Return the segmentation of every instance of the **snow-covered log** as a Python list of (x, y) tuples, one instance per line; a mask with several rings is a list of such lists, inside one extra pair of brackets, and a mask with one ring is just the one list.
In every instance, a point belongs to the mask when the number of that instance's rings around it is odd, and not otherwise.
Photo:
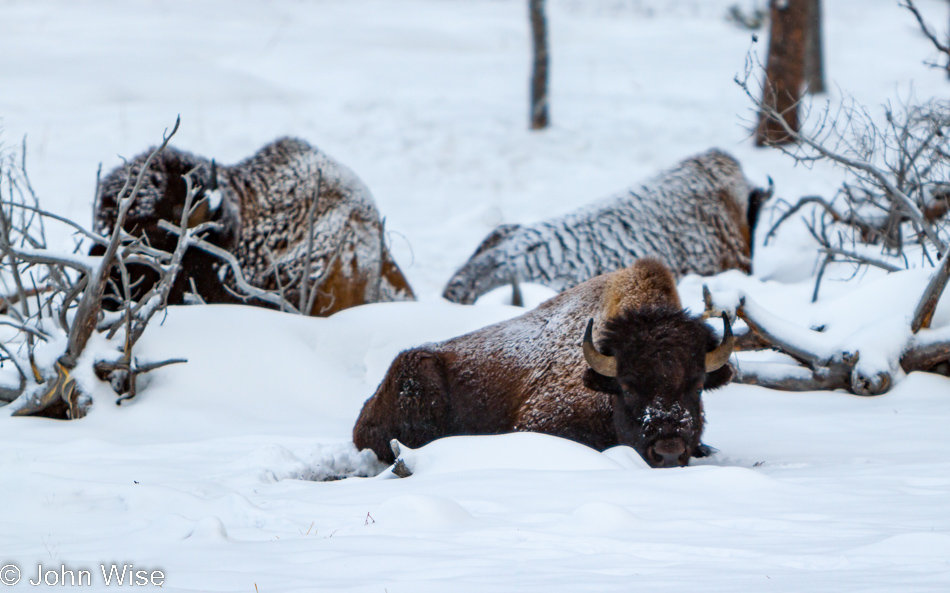
[(571, 213), (531, 225), (507, 224), (495, 229), (446, 285), (443, 296), (452, 302), (473, 303), (481, 294), (516, 280), (539, 283), (561, 292), (595, 276), (627, 267), (640, 258), (650, 256), (659, 258), (678, 276), (689, 273), (708, 275), (735, 268), (750, 272), (751, 239), (758, 208), (766, 193), (752, 187), (735, 158), (720, 150), (714, 149), (691, 158), (634, 188)]
[[(391, 256), (385, 242), (385, 229), (369, 190), (352, 171), (302, 140), (284, 137), (268, 145), (249, 158), (231, 166), (216, 165), (214, 161), (170, 147), (158, 156), (124, 225), (128, 233), (145, 234), (153, 246), (177, 242), (176, 236), (160, 225), (160, 221), (178, 221), (184, 197), (181, 175), (195, 169), (204, 205), (188, 223), (212, 222), (216, 226), (204, 237), (205, 243), (234, 256), (245, 280), (254, 287), (282, 295), (283, 309), (325, 316), (339, 310), (364, 303), (414, 299), (413, 291)], [(214, 249), (198, 247), (187, 252), (183, 269), (170, 295), (170, 303), (184, 303), (191, 292), (204, 302), (244, 302), (248, 291), (239, 291), (232, 268)], [(129, 174), (136, 176), (148, 153), (132, 159), (130, 172), (125, 168), (116, 169), (104, 180), (95, 213), (96, 230), (103, 235), (112, 231), (116, 213), (115, 195)], [(135, 276), (147, 278), (138, 291), (149, 290), (149, 270), (135, 269)], [(274, 306), (256, 297), (250, 303)]]
[(950, 327), (944, 326), (934, 329), (915, 325), (917, 315), (923, 310), (930, 319), (944, 287), (948, 264), (933, 273), (925, 285), (920, 281), (926, 277), (916, 272), (896, 272), (888, 286), (875, 286), (874, 291), (851, 297), (857, 310), (852, 318), (841, 319), (839, 314), (825, 315), (820, 326), (808, 327), (768, 310), (741, 290), (718, 294), (715, 298), (704, 285), (705, 317), (714, 317), (726, 313), (744, 320), (750, 332), (737, 341), (737, 350), (773, 349), (793, 359), (786, 362), (740, 360), (736, 363), (734, 381), (788, 391), (842, 390), (863, 396), (884, 394), (909, 372), (927, 371), (950, 375)]

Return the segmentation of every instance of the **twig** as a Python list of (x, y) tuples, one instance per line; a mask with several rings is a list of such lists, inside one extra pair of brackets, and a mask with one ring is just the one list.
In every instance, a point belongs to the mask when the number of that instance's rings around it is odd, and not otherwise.
[(199, 293), (196, 287), (193, 277), (188, 277), (190, 289), (189, 297), (198, 304), (204, 305), (208, 304), (206, 302)]
[[(280, 297), (273, 292), (255, 287), (247, 282), (243, 274), (239, 263), (233, 254), (210, 243), (196, 236), (189, 236), (187, 241), (189, 246), (195, 247), (217, 257), (228, 264), (229, 268), (233, 275), (238, 289), (244, 293), (235, 295), (241, 298), (255, 298), (280, 308), (282, 305)], [(180, 236), (180, 229), (163, 220), (158, 223), (160, 229)], [(286, 306), (292, 308), (292, 312), (298, 312), (287, 302)]]
[(822, 279), (828, 264), (832, 262), (834, 257), (834, 253), (826, 252), (826, 256), (823, 261), (818, 271), (811, 301), (813, 303), (817, 302), (820, 287)]
[[(745, 79), (735, 78), (736, 83), (741, 87), (748, 97), (766, 116), (779, 125), (781, 130), (799, 146), (794, 150), (783, 148), (784, 152), (800, 163), (820, 159), (826, 159), (841, 165), (861, 179), (869, 180), (882, 190), (887, 200), (902, 211), (913, 224), (918, 233), (922, 233), (942, 253), (946, 247), (943, 241), (912, 199), (903, 191), (894, 182), (885, 171), (873, 165), (865, 156), (849, 156), (835, 149), (829, 148), (823, 143), (836, 131), (836, 120), (829, 120), (830, 116), (827, 110), (818, 128), (818, 135), (812, 133), (806, 134), (797, 132), (776, 109), (766, 101), (755, 97), (748, 85), (752, 64), (751, 57), (747, 62)], [(852, 154), (869, 156), (875, 153), (874, 143), (879, 133), (872, 125), (865, 136), (855, 131), (856, 136), (867, 141), (862, 149), (858, 149), (841, 134), (833, 138), (837, 146), (845, 146)], [(909, 126), (921, 121), (919, 111), (909, 110), (904, 126)], [(846, 118), (844, 125), (854, 131), (855, 111), (845, 112)], [(860, 116), (865, 121), (871, 121), (865, 110), (859, 110)], [(800, 150), (802, 145), (808, 148), (814, 153), (809, 155)], [(827, 133), (823, 139), (820, 135), (823, 130)], [(883, 144), (886, 150), (888, 144), (885, 140)]]
[(916, 334), (920, 329), (929, 327), (940, 298), (950, 278), (950, 253), (944, 253), (941, 265), (931, 279), (920, 300), (915, 310), (914, 316), (911, 325), (912, 332)]
[(37, 328), (32, 327), (28, 325), (7, 320), (0, 320), (0, 325), (4, 325), (9, 326), (21, 331), (29, 333), (46, 342), (50, 341), (50, 336), (44, 332)]
[(950, 46), (942, 43), (938, 40), (936, 36), (927, 25), (919, 11), (912, 0), (905, 0), (898, 5), (911, 11), (915, 17), (922, 31), (938, 51), (950, 56)]
[(104, 291), (112, 267), (112, 263), (118, 249), (125, 217), (132, 205), (152, 161), (167, 145), (178, 129), (180, 122), (180, 116), (169, 134), (164, 135), (162, 144), (149, 155), (139, 172), (135, 184), (127, 198), (123, 195), (131, 177), (130, 175), (118, 197), (119, 207), (114, 228), (100, 265), (93, 276), (79, 303), (69, 337), (66, 352), (60, 360), (69, 368), (74, 367), (85, 345), (96, 326), (96, 319), (101, 308)]
[(27, 370), (23, 365), (19, 358), (12, 353), (3, 342), (0, 342), (0, 350), (2, 350), (13, 363), (17, 369), (21, 377), (24, 381), (29, 380), (30, 375)]
[[(341, 238), (333, 253), (326, 263), (324, 269), (319, 277), (312, 282), (312, 292), (305, 311), (309, 314), (313, 311), (317, 294), (320, 288), (332, 272), (333, 267), (341, 253), (344, 246), (350, 238), (353, 232), (351, 227)], [(321, 309), (320, 314), (324, 313), (332, 307), (335, 300), (335, 295), (330, 294), (331, 299), (331, 303), (325, 306)]]
[(840, 255), (846, 257), (854, 262), (868, 265), (882, 269), (888, 272), (896, 272), (902, 269), (886, 262), (848, 250), (837, 248), (826, 247), (819, 250), (828, 255)]
[(312, 198), (308, 206), (307, 219), (307, 234), (306, 249), (303, 273), (301, 279), (301, 284), (298, 309), (305, 314), (309, 314), (310, 310), (305, 308), (305, 305), (309, 304), (308, 294), (314, 244), (314, 239), (313, 235), (314, 231), (315, 221), (314, 221), (320, 197), (322, 177), (322, 169), (318, 169), (317, 185), (316, 194)]
[(98, 244), (105, 245), (109, 243), (108, 239), (100, 235), (86, 229), (77, 223), (69, 219), (38, 207), (25, 204), (6, 201), (8, 202), (0, 202), (0, 204), (22, 209), (36, 213), (43, 217), (49, 218), (65, 224), (80, 233), (86, 238)]
[[(287, 310), (285, 306), (289, 304), (286, 297), (286, 291), (281, 280), (279, 263), (272, 250), (267, 246), (265, 241), (263, 245), (264, 250), (273, 268), (275, 283), (277, 289), (277, 293), (281, 302), (281, 306), (280, 310), (283, 312)], [(291, 277), (291, 282), (294, 280)]]
[(807, 196), (802, 198), (779, 218), (770, 229), (766, 235), (763, 244), (767, 246), (770, 239), (781, 225), (793, 215), (799, 211), (807, 204), (815, 203), (823, 207), (828, 214), (832, 216), (833, 220), (837, 222), (842, 220), (842, 217), (836, 212), (832, 206), (819, 196)]

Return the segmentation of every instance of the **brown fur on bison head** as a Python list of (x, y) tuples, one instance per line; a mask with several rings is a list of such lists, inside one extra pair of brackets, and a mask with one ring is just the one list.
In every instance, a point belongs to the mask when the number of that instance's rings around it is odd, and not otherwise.
[(726, 337), (721, 345), (707, 324), (680, 309), (664, 306), (649, 306), (628, 311), (607, 320), (598, 348), (594, 351), (591, 339), (592, 319), (588, 326), (585, 342), (585, 357), (592, 368), (586, 372), (584, 380), (589, 388), (610, 394), (613, 398), (613, 422), (619, 443), (631, 446), (653, 467), (685, 466), (699, 446), (704, 424), (701, 394), (703, 390), (716, 388), (728, 383), (732, 376), (731, 367), (725, 363), (731, 349), (731, 340), (727, 322)]
[[(154, 158), (143, 178), (134, 203), (127, 215), (124, 225), (126, 231), (139, 236), (146, 235), (152, 246), (168, 251), (173, 250), (177, 241), (175, 236), (159, 228), (158, 223), (162, 219), (176, 225), (180, 223), (186, 196), (185, 175), (191, 172), (192, 183), (197, 192), (194, 203), (198, 206), (189, 219), (190, 226), (213, 220), (221, 222), (221, 227), (207, 239), (221, 246), (235, 240), (239, 219), (235, 208), (228, 208), (228, 200), (222, 200), (220, 194), (214, 195), (216, 191), (227, 192), (227, 180), (219, 177), (213, 161), (171, 147), (167, 147)], [(95, 226), (98, 233), (106, 235), (112, 232), (117, 215), (119, 194), (131, 174), (127, 192), (131, 190), (151, 149), (137, 156), (127, 167), (116, 168), (103, 181), (95, 212)]]
[[(232, 248), (240, 229), (240, 218), (235, 201), (227, 187), (227, 180), (219, 176), (214, 162), (171, 147), (167, 147), (156, 156), (143, 176), (141, 184), (123, 225), (124, 229), (132, 235), (146, 237), (150, 245), (170, 253), (175, 249), (178, 237), (159, 228), (159, 221), (164, 220), (176, 225), (180, 224), (186, 199), (187, 184), (183, 176), (190, 172), (196, 194), (193, 203), (194, 207), (188, 221), (190, 227), (205, 222), (218, 222), (218, 228), (210, 231), (203, 239), (226, 249)], [(182, 304), (184, 293), (191, 292), (190, 283), (195, 282), (198, 293), (210, 302), (230, 302), (234, 300), (223, 288), (215, 270), (217, 259), (192, 247), (186, 253), (182, 262), (182, 271), (176, 279), (169, 295), (169, 304)], [(135, 157), (126, 167), (116, 168), (103, 180), (95, 209), (95, 229), (100, 234), (109, 236), (113, 231), (118, 212), (120, 194), (124, 187), (128, 196), (153, 148)], [(158, 279), (157, 274), (147, 266), (129, 265), (133, 301), (147, 293)], [(97, 244), (91, 248), (90, 255), (102, 255), (104, 247)], [(114, 271), (113, 280), (121, 287), (118, 271)], [(107, 295), (107, 304), (115, 298)]]

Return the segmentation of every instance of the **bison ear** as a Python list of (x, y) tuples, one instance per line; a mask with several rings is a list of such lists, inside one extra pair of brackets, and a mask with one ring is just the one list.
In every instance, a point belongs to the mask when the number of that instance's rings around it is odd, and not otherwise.
[(235, 247), (241, 232), (242, 218), (238, 200), (227, 186), (223, 187), (215, 192), (218, 196), (218, 204), (212, 206), (211, 218), (222, 226), (222, 230), (217, 233), (219, 239), (217, 245), (230, 249)]
[(219, 218), (218, 213), (221, 208), (224, 198), (222, 190), (219, 186), (216, 162), (212, 159), (210, 169), (210, 175), (203, 190), (200, 201), (196, 205), (193, 212), (189, 217), (188, 226), (193, 227)]
[(210, 220), (210, 208), (207, 196), (200, 200), (189, 216), (188, 221), (188, 227), (191, 228)]
[(705, 390), (717, 389), (729, 383), (733, 379), (734, 373), (732, 366), (728, 363), (713, 371), (707, 373), (704, 383), (703, 388)]

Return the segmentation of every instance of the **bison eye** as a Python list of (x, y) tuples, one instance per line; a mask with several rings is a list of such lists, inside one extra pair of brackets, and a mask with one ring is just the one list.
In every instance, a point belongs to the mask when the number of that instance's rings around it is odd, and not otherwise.
[(621, 383), (620, 385), (624, 395), (630, 397), (637, 397), (637, 393), (635, 389), (631, 385), (627, 383)]

